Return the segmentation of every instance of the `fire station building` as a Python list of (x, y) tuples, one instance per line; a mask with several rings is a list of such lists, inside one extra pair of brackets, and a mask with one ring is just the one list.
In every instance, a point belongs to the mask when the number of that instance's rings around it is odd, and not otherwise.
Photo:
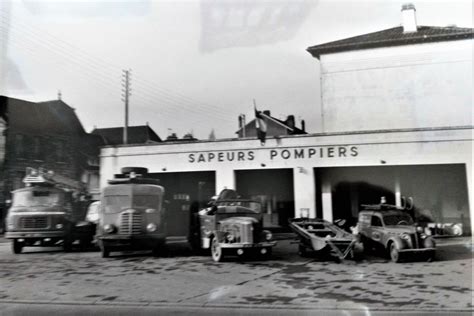
[(402, 26), (310, 47), (308, 51), (320, 66), (321, 80), (315, 74), (315, 85), (321, 84), (322, 129), (319, 133), (269, 137), (263, 147), (256, 137), (199, 141), (104, 147), (101, 153), (101, 187), (125, 166), (147, 167), (154, 177), (159, 178), (167, 191), (168, 199), (189, 199), (197, 209), (211, 197), (225, 188), (236, 189), (242, 196), (262, 200), (265, 214), (264, 223), (265, 227), (286, 226), (289, 218), (303, 216), (320, 217), (330, 221), (340, 218), (356, 219), (361, 204), (378, 203), (383, 195), (390, 204), (410, 205), (416, 218), (440, 223), (462, 223), (465, 233), (469, 234), (473, 223), (472, 151), (473, 141), (472, 108), (472, 47), (473, 29), (456, 27), (430, 27), (416, 25), (415, 9), (411, 4), (402, 8)]

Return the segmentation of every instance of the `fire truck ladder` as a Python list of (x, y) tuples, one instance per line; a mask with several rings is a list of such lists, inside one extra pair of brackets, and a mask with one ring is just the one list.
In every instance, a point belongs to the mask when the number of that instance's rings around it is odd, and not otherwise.
[(74, 191), (80, 193), (87, 191), (84, 183), (69, 178), (58, 174), (55, 174), (54, 171), (43, 169), (45, 168), (36, 168), (26, 167), (26, 175), (23, 180), (26, 185), (45, 184), (49, 184), (64, 189), (68, 191)]

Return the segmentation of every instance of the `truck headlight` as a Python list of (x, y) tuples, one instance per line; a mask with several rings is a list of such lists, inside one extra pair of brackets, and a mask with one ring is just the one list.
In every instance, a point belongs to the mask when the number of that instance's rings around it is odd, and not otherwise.
[(423, 227), (419, 226), (416, 227), (417, 232), (421, 233), (422, 231), (423, 233)]
[(105, 232), (109, 234), (114, 232), (115, 231), (115, 227), (114, 226), (110, 224), (105, 224), (103, 228)]
[(272, 233), (269, 231), (265, 231), (265, 238), (268, 242), (269, 241), (272, 239)]
[(157, 227), (156, 224), (152, 223), (149, 223), (146, 228), (148, 230), (146, 231), (152, 232), (156, 231)]
[(226, 236), (226, 240), (230, 242), (233, 242), (235, 240), (235, 236), (233, 234), (229, 233), (227, 233)]
[(61, 223), (59, 223), (55, 225), (56, 229), (61, 229), (65, 226)]
[(402, 234), (401, 237), (402, 239), (406, 241), (410, 241), (410, 236), (406, 234)]

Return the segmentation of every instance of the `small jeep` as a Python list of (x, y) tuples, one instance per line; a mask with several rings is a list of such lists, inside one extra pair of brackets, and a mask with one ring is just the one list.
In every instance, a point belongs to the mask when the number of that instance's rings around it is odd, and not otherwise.
[(375, 205), (364, 205), (359, 214), (358, 229), (360, 237), (366, 252), (375, 248), (384, 251), (390, 258), (394, 262), (399, 262), (408, 256), (420, 256), (429, 261), (433, 260), (435, 255), (435, 242), (433, 238), (425, 234), (423, 228), (415, 225), (412, 218), (403, 208), (387, 204), (379, 204)]

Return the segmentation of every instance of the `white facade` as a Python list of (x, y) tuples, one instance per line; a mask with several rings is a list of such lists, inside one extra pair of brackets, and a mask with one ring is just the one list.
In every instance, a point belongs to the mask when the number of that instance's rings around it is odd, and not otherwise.
[[(374, 170), (378, 167), (413, 165), (427, 166), (434, 165), (461, 165), (467, 178), (463, 179), (442, 180), (461, 189), (467, 187), (468, 197), (463, 205), (455, 205), (453, 201), (444, 203), (443, 208), (458, 208), (470, 217), (471, 227), (474, 223), (469, 205), (473, 205), (472, 176), (472, 160), (473, 128), (449, 129), (409, 130), (399, 130), (380, 132), (321, 134), (269, 139), (266, 146), (261, 147), (258, 140), (225, 140), (213, 142), (201, 142), (182, 144), (165, 144), (119, 147), (107, 147), (102, 149), (101, 162), (101, 187), (124, 167), (129, 166), (147, 167), (151, 173), (215, 171), (215, 191), (219, 192), (225, 188), (235, 188), (236, 174), (239, 170), (272, 170), (289, 168), (293, 170), (294, 196), (294, 216), (308, 215), (313, 217), (317, 215), (316, 206), (318, 202), (322, 205), (322, 217), (328, 220), (333, 220), (333, 203), (332, 194), (334, 187), (332, 183), (316, 183), (315, 170), (338, 167), (356, 167), (369, 166)], [(390, 189), (400, 196), (404, 194), (404, 187), (394, 182)], [(431, 196), (435, 197), (438, 192), (428, 193), (427, 200)], [(388, 179), (394, 175), (387, 175)]]
[(440, 42), (399, 46), (326, 54), (320, 56), (323, 124), (323, 131), (330, 132), (391, 129), (398, 128), (413, 128), (472, 125), (473, 89), (473, 67), (472, 63), (473, 51), (473, 39)]

